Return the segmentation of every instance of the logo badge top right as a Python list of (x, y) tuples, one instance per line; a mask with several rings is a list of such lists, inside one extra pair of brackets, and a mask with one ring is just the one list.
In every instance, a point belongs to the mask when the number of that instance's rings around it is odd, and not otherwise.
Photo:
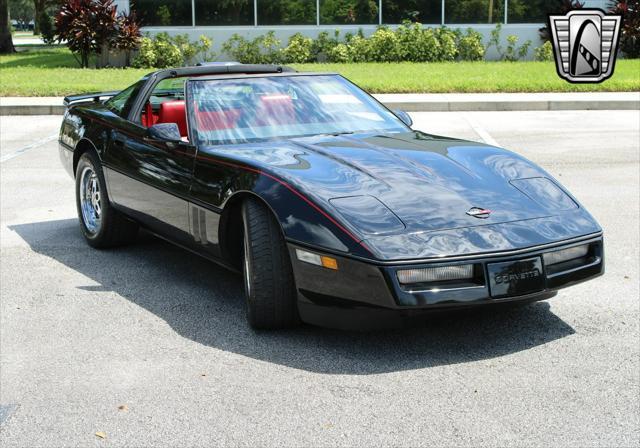
[(619, 38), (620, 27), (622, 18), (618, 15), (606, 15), (603, 11), (596, 9), (582, 9), (571, 11), (563, 16), (549, 15), (549, 23), (551, 32), (557, 72), (560, 77), (572, 83), (599, 83), (611, 77), (614, 70)]

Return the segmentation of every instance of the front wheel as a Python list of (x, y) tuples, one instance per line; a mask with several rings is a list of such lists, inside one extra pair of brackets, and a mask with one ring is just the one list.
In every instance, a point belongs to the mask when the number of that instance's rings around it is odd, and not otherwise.
[(296, 325), (299, 321), (296, 303), (296, 291), (291, 263), (284, 239), (279, 225), (268, 208), (256, 199), (248, 199), (243, 204), (242, 211), (244, 226), (244, 241), (243, 272), (247, 309), (248, 320), (251, 326), (257, 329), (274, 329), (290, 327)]
[(108, 196), (100, 161), (93, 152), (86, 152), (80, 157), (76, 171), (76, 201), (81, 230), (86, 240), (91, 247), (102, 248), (112, 247), (132, 242), (138, 233), (138, 225), (127, 218), (111, 206)]

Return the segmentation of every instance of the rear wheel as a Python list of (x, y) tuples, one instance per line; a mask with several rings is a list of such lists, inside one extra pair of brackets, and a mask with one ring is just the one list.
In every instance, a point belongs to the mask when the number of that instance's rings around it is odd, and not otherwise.
[(113, 208), (110, 204), (101, 165), (98, 158), (92, 151), (83, 153), (79, 160), (76, 171), (76, 201), (81, 230), (88, 244), (97, 248), (107, 248), (129, 243), (135, 239), (138, 231), (138, 225)]
[(248, 199), (243, 204), (242, 212), (244, 225), (244, 241), (243, 272), (245, 292), (247, 303), (247, 317), (251, 326), (258, 329), (274, 329), (290, 327), (296, 325), (299, 321), (296, 303), (296, 292), (291, 263), (284, 239), (279, 225), (268, 208), (256, 199)]

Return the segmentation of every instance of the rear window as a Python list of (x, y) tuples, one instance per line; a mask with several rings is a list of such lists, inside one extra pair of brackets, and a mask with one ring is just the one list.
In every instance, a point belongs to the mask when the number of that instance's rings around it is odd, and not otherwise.
[(141, 80), (122, 91), (110, 99), (105, 104), (111, 111), (123, 118), (127, 118), (135, 100), (139, 92), (145, 81), (146, 80)]

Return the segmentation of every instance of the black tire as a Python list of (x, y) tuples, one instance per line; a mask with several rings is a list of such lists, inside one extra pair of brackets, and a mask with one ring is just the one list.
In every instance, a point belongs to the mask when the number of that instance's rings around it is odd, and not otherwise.
[[(133, 242), (137, 235), (139, 226), (111, 206), (100, 161), (95, 152), (89, 151), (81, 155), (76, 170), (76, 202), (81, 231), (89, 245), (96, 248), (106, 248), (119, 246)], [(99, 225), (95, 226), (91, 223), (85, 222), (86, 217), (83, 213), (82, 198), (83, 184), (83, 175), (89, 176), (94, 172), (99, 188)]]
[(296, 290), (291, 263), (285, 242), (279, 225), (268, 208), (256, 199), (248, 199), (243, 202), (242, 211), (244, 226), (244, 239), (243, 273), (246, 299), (247, 303), (247, 318), (252, 327), (258, 329), (280, 329), (294, 326), (298, 324), (299, 320), (296, 302)]

